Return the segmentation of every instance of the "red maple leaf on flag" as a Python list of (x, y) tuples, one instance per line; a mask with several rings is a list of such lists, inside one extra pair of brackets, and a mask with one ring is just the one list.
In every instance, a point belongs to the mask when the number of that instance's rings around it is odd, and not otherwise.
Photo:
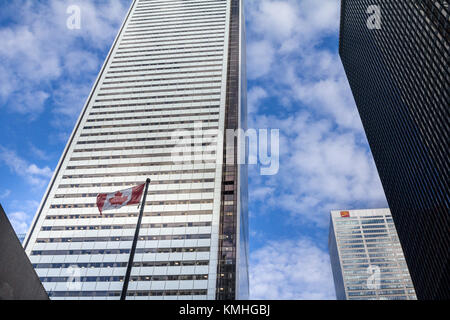
[(128, 200), (128, 197), (124, 196), (126, 197), (121, 196), (123, 195), (119, 190), (112, 199), (111, 197), (109, 200), (109, 201), (111, 204), (112, 205), (121, 205), (126, 201)]
[(143, 184), (134, 187), (119, 191), (107, 194), (108, 193), (104, 193), (98, 194), (97, 199), (97, 206), (101, 215), (104, 210), (116, 209), (120, 208), (126, 205), (139, 204), (144, 190), (145, 184)]

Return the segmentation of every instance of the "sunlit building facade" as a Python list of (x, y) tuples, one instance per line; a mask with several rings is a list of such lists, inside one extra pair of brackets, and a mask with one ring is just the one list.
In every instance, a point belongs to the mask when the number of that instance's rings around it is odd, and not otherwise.
[(24, 242), (25, 249), (51, 299), (120, 299), (139, 208), (131, 206), (99, 214), (96, 205), (96, 194), (113, 192), (143, 183), (147, 177), (151, 179), (126, 299), (244, 299), (248, 297), (248, 273), (247, 170), (245, 165), (238, 165), (239, 137), (232, 148), (226, 148), (225, 130), (246, 127), (245, 30), (242, 0), (134, 0), (94, 85), (60, 160)]
[(332, 211), (330, 216), (329, 249), (337, 299), (342, 300), (416, 300), (416, 295), (399, 241), (392, 217), (389, 209), (369, 209), (365, 210)]

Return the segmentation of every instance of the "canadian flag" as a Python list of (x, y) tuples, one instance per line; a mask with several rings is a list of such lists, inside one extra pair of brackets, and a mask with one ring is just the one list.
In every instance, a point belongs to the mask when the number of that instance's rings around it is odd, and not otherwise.
[(103, 211), (114, 209), (117, 209), (127, 205), (139, 204), (144, 190), (145, 184), (137, 186), (127, 189), (107, 194), (98, 194), (97, 199), (97, 206), (101, 215)]

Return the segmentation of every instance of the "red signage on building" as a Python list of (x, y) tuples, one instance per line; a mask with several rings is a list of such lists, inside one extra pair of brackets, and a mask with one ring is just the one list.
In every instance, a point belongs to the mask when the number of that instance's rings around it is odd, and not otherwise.
[(348, 211), (342, 211), (340, 212), (341, 216), (341, 217), (346, 218), (350, 217), (350, 212)]

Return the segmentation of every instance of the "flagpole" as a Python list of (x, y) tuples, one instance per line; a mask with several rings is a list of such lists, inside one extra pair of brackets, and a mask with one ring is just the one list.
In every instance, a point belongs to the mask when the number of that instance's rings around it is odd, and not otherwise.
[(136, 229), (130, 254), (128, 263), (125, 277), (123, 286), (120, 300), (126, 300), (127, 291), (132, 268), (134, 261), (134, 257), (136, 249), (138, 239), (144, 210), (148, 189), (151, 179), (147, 178), (143, 195), (140, 211), (137, 224)]

